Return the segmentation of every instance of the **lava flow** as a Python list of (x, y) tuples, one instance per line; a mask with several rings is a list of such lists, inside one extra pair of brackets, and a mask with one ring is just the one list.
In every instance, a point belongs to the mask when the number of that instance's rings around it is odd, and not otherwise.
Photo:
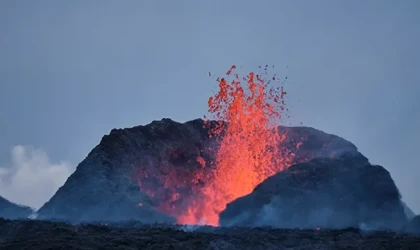
[[(286, 135), (279, 133), (277, 129), (283, 113), (286, 111), (284, 99), (285, 93), (282, 86), (272, 87), (273, 83), (281, 83), (275, 76), (266, 81), (267, 66), (260, 76), (250, 72), (247, 77), (241, 78), (235, 71), (236, 67), (232, 66), (225, 77), (233, 79), (229, 82), (226, 78), (218, 79), (220, 91), (214, 96), (209, 98), (208, 102), (209, 112), (214, 120), (220, 121), (220, 125), (210, 130), (210, 136), (215, 136), (220, 144), (216, 155), (215, 170), (212, 175), (205, 178), (205, 184), (202, 190), (203, 198), (194, 200), (183, 214), (177, 217), (179, 224), (205, 224), (217, 226), (220, 212), (224, 210), (227, 204), (237, 198), (250, 193), (260, 183), (268, 177), (286, 168), (292, 162), (292, 155), (280, 146), (286, 140)], [(204, 164), (200, 158), (200, 164)]]

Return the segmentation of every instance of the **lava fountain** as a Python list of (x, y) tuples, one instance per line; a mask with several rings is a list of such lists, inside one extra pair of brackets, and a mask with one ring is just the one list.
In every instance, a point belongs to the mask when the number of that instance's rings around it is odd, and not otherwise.
[[(215, 168), (211, 176), (201, 177), (206, 183), (201, 189), (202, 196), (191, 201), (187, 210), (176, 218), (179, 224), (204, 224), (217, 226), (220, 212), (224, 210), (227, 204), (237, 198), (249, 194), (260, 183), (268, 177), (288, 167), (293, 160), (293, 156), (282, 144), (286, 138), (286, 134), (280, 134), (277, 128), (283, 117), (282, 116), (287, 110), (284, 99), (286, 93), (283, 89), (281, 79), (277, 79), (275, 75), (269, 77), (267, 71), (267, 65), (258, 76), (252, 72), (245, 77), (241, 77), (235, 73), (236, 67), (232, 66), (226, 74), (225, 78), (218, 78), (219, 90), (215, 95), (209, 98), (208, 103), (210, 118), (205, 117), (206, 121), (210, 119), (220, 121), (219, 125), (210, 129), (210, 137), (216, 137), (220, 145), (216, 153)], [(197, 159), (201, 165), (206, 166), (202, 159)]]

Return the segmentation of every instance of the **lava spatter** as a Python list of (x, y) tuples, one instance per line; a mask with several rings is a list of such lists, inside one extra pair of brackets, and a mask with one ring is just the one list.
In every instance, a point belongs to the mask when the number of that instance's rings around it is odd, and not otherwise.
[(209, 132), (209, 139), (218, 145), (214, 148), (205, 148), (206, 154), (210, 154), (213, 160), (192, 154), (185, 156), (185, 152), (191, 152), (191, 149), (169, 149), (163, 162), (150, 162), (141, 168), (138, 175), (139, 184), (153, 202), (155, 207), (162, 212), (175, 217), (180, 224), (204, 224), (216, 226), (219, 224), (219, 213), (225, 209), (227, 204), (237, 198), (248, 194), (260, 183), (270, 176), (290, 166), (294, 156), (284, 144), (288, 135), (279, 131), (278, 127), (287, 111), (284, 98), (288, 94), (284, 91), (281, 80), (275, 76), (269, 76), (267, 72), (267, 65), (258, 75), (252, 72), (243, 77), (236, 73), (236, 67), (232, 66), (227, 72), (225, 78), (217, 78), (218, 90), (216, 94), (208, 99), (208, 107), (209, 115), (204, 120), (204, 125)]
[[(267, 82), (262, 75), (256, 75), (252, 72), (243, 78), (233, 72), (237, 67), (233, 66), (226, 72), (226, 77), (234, 77), (229, 81), (225, 78), (218, 78), (219, 90), (215, 96), (209, 98), (208, 105), (211, 118), (220, 121), (220, 125), (210, 130), (210, 136), (215, 136), (219, 140), (220, 146), (217, 152), (214, 174), (208, 177), (205, 185), (202, 189), (204, 199), (191, 205), (184, 215), (178, 217), (178, 222), (184, 224), (195, 224), (202, 223), (210, 225), (218, 225), (218, 215), (226, 206), (230, 202), (251, 192), (260, 183), (268, 177), (286, 168), (292, 162), (292, 155), (282, 149), (281, 144), (286, 140), (286, 135), (278, 132), (277, 127), (282, 117), (282, 112), (286, 111), (284, 98), (286, 93), (280, 83), (274, 75)], [(267, 77), (267, 66), (261, 74)], [(197, 217), (198, 212), (201, 217)]]

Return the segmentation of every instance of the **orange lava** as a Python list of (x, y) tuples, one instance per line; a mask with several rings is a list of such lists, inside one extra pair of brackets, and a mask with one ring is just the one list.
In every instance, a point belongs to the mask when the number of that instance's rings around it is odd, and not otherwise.
[[(210, 136), (216, 136), (220, 143), (215, 163), (216, 167), (214, 174), (210, 177), (206, 177), (205, 185), (201, 189), (203, 196), (192, 201), (184, 212), (176, 218), (179, 224), (204, 224), (217, 226), (219, 222), (219, 213), (224, 210), (227, 204), (237, 198), (249, 194), (260, 183), (268, 177), (288, 167), (292, 161), (293, 155), (282, 149), (281, 144), (286, 140), (286, 135), (278, 133), (277, 127), (282, 119), (282, 115), (286, 110), (284, 99), (285, 93), (282, 86), (272, 87), (273, 83), (280, 85), (280, 80), (275, 77), (268, 77), (266, 66), (261, 75), (257, 75), (252, 72), (243, 78), (235, 73), (236, 67), (232, 66), (226, 74), (232, 80), (218, 79), (219, 85), (219, 92), (214, 96), (209, 98), (208, 102), (209, 112), (214, 120), (224, 121), (218, 127), (211, 129)], [(203, 158), (196, 159), (202, 167), (206, 168), (206, 163)]]

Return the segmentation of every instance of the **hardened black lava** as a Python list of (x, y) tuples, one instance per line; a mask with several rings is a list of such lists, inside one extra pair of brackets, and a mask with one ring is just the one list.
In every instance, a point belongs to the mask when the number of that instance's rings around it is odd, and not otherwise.
[(140, 249), (144, 250), (151, 249), (206, 249), (210, 250), (235, 249), (245, 250), (270, 249), (420, 249), (420, 236), (385, 231), (377, 232), (368, 232), (353, 228), (338, 230), (328, 230), (320, 229), (310, 230), (288, 229), (258, 228), (235, 227), (229, 228), (216, 228), (208, 227), (196, 228), (184, 226), (158, 225), (144, 225), (136, 222), (109, 225), (102, 224), (74, 225), (63, 223), (29, 220), (8, 220), (0, 219), (0, 249), (4, 250), (9, 249)]

